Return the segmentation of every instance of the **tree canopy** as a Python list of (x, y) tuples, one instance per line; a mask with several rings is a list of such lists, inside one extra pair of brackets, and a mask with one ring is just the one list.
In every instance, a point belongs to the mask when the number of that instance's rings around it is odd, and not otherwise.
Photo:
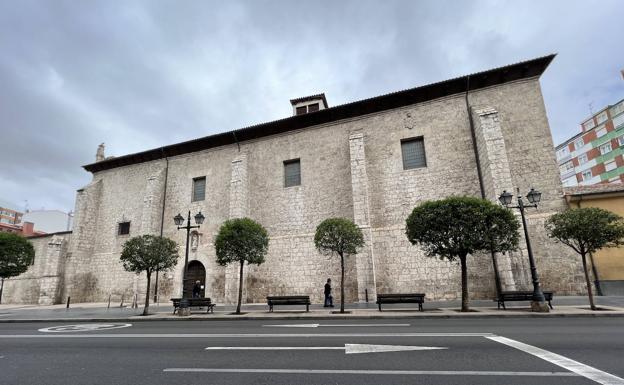
[(17, 276), (27, 271), (28, 267), (33, 264), (35, 253), (34, 249), (30, 241), (16, 234), (2, 232), (0, 235), (0, 278), (8, 278)]
[(254, 264), (260, 264), (264, 262), (264, 258), (268, 250), (269, 237), (267, 232), (263, 226), (249, 218), (238, 218), (225, 221), (221, 227), (214, 243), (217, 257), (217, 262), (221, 265), (226, 265), (233, 262), (246, 262)]
[(552, 215), (546, 222), (546, 228), (548, 236), (556, 239), (562, 243), (570, 247), (580, 254), (589, 253), (593, 253), (602, 248), (607, 247), (614, 247), (624, 244), (624, 223), (621, 216), (603, 209), (586, 207), (588, 208), (576, 208)]
[(147, 283), (145, 303), (143, 315), (147, 315), (149, 306), (149, 296), (151, 276), (151, 272), (167, 270), (175, 266), (179, 258), (177, 244), (172, 240), (165, 237), (150, 235), (142, 235), (129, 239), (124, 245), (120, 259), (125, 270), (139, 274), (146, 271)]
[(329, 218), (320, 223), (316, 229), (314, 240), (315, 245), (318, 251), (325, 255), (329, 255), (333, 253), (340, 255), (352, 255), (357, 253), (357, 249), (364, 245), (364, 240), (361, 230), (351, 220), (344, 218)]
[(428, 257), (438, 257), (443, 260), (455, 261), (459, 259), (461, 267), (462, 291), (462, 311), (468, 311), (467, 256), (482, 251), (504, 252), (516, 249), (519, 241), (519, 224), (513, 213), (509, 210), (486, 200), (473, 197), (450, 197), (442, 200), (424, 202), (413, 210), (406, 220), (406, 234), (409, 241), (413, 244), (418, 244)]
[(129, 239), (124, 245), (120, 259), (125, 270), (136, 273), (167, 270), (173, 267), (177, 264), (179, 258), (177, 244), (172, 240), (165, 237), (150, 235), (142, 235)]
[(237, 218), (225, 221), (221, 226), (214, 242), (217, 260), (220, 265), (226, 265), (235, 262), (240, 263), (238, 300), (236, 313), (240, 315), (242, 299), (243, 270), (245, 262), (252, 264), (262, 264), (268, 249), (269, 238), (267, 232), (262, 225), (249, 218)]
[(596, 310), (593, 297), (592, 288), (587, 267), (587, 256), (605, 247), (614, 247), (624, 244), (624, 220), (616, 214), (603, 209), (587, 207), (572, 209), (552, 215), (546, 222), (545, 226), (548, 236), (555, 239), (571, 248), (581, 256), (591, 310)]
[(345, 218), (328, 218), (322, 222), (317, 226), (314, 238), (314, 242), (315, 246), (319, 252), (325, 255), (331, 255), (336, 254), (340, 257), (341, 265), (341, 305), (340, 312), (344, 314), (345, 290), (344, 286), (345, 268), (345, 262), (344, 260), (346, 256), (356, 254), (358, 249), (364, 245), (364, 239), (360, 228), (350, 220)]
[(409, 241), (413, 244), (419, 244), (428, 256), (436, 256), (442, 259), (454, 260), (462, 255), (472, 254), (481, 251), (505, 252), (516, 249), (519, 241), (519, 224), (515, 216), (510, 210), (483, 199), (471, 197), (450, 197), (442, 200), (424, 202), (413, 210), (406, 220), (406, 234)]

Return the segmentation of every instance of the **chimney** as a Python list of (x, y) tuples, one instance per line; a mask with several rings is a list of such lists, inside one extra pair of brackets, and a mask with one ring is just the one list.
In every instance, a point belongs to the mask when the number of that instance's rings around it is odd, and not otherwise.
[(320, 94), (314, 95), (293, 99), (290, 100), (291, 104), (293, 108), (293, 115), (300, 115), (317, 111), (328, 108), (327, 100), (323, 92)]
[(30, 222), (24, 222), (22, 226), (22, 235), (25, 236), (30, 236), (34, 234), (34, 223)]
[(98, 146), (96, 154), (96, 162), (99, 162), (105, 159), (104, 149), (105, 149), (104, 143), (102, 143)]

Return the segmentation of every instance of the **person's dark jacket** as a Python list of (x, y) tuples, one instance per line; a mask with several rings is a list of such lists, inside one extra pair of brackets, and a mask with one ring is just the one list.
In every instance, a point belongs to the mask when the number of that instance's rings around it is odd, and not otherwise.
[(199, 296), (201, 292), (201, 285), (199, 284), (194, 284), (192, 292), (194, 297), (197, 296)]
[(326, 295), (330, 295), (331, 293), (331, 285), (328, 283), (326, 283), (324, 287), (324, 294)]

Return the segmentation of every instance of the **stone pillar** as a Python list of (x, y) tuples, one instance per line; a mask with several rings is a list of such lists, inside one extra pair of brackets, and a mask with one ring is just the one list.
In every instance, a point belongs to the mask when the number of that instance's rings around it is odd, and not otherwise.
[(101, 180), (95, 180), (82, 189), (78, 190), (76, 197), (74, 223), (69, 250), (67, 254), (66, 266), (64, 275), (65, 289), (64, 297), (68, 295), (72, 297), (72, 302), (86, 301), (92, 299), (90, 297), (92, 293), (86, 293), (76, 289), (76, 284), (79, 277), (91, 272), (91, 260), (97, 231), (100, 203), (102, 193), (103, 185)]
[[(513, 193), (513, 185), (507, 152), (498, 113), (494, 108), (488, 107), (473, 108), (474, 120), (476, 124), (475, 130), (477, 146), (486, 199), (497, 203), (499, 195), (505, 190)], [(504, 254), (498, 253), (494, 256), (497, 260), (502, 291), (516, 290), (516, 285), (509, 253)]]
[(63, 237), (55, 235), (49, 240), (44, 255), (36, 257), (44, 259), (42, 275), (39, 281), (39, 305), (51, 305), (62, 302), (60, 297), (63, 280), (64, 259), (66, 250), (66, 243)]
[[(229, 219), (247, 217), (248, 207), (248, 192), (247, 169), (247, 158), (246, 154), (241, 154), (231, 162), (231, 168), (230, 193), (229, 206)], [(240, 264), (236, 263), (228, 264), (225, 270), (225, 295), (224, 302), (230, 304), (237, 303), (238, 297), (238, 288), (239, 282)], [(245, 266), (243, 274), (243, 295), (242, 302), (245, 303), (247, 295), (246, 285), (249, 266)]]
[(363, 133), (356, 133), (349, 136), (351, 176), (354, 217), (355, 224), (360, 227), (364, 235), (365, 245), (355, 257), (357, 277), (357, 285), (358, 301), (363, 302), (366, 298), (366, 291), (368, 291), (368, 297), (369, 301), (376, 301), (376, 285), (375, 270), (373, 250), (373, 237), (370, 220), (368, 181), (366, 167), (365, 146)]
[(158, 218), (159, 208), (161, 208), (162, 202), (161, 194), (163, 189), (159, 182), (160, 178), (156, 175), (148, 176), (146, 183), (145, 194), (143, 198), (143, 204), (141, 214), (140, 233), (144, 235), (147, 234), (157, 234), (159, 230), (160, 220), (160, 216)]

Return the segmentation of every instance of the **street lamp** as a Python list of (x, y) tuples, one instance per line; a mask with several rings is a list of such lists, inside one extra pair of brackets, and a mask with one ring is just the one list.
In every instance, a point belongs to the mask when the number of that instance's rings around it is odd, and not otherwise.
[(541, 193), (535, 189), (531, 188), (526, 197), (530, 204), (525, 205), (520, 194), (519, 189), (517, 189), (517, 196), (518, 206), (508, 206), (512, 203), (513, 195), (507, 191), (503, 191), (499, 198), (502, 205), (508, 208), (512, 208), (519, 209), (521, 216), (523, 226), (530, 266), (533, 288), (532, 302), (531, 305), (532, 311), (541, 312), (549, 312), (549, 309), (545, 302), (545, 298), (540, 286), (539, 278), (536, 267), (533, 255), (529, 236), (524, 211), (526, 207), (537, 207), (541, 199)]
[(194, 228), (199, 228), (205, 219), (200, 210), (194, 217), (196, 225), (194, 226), (191, 225), (191, 213), (189, 209), (188, 213), (187, 222), (186, 226), (182, 226), (184, 222), (184, 217), (179, 214), (174, 217), (174, 222), (178, 229), (186, 229), (186, 242), (185, 261), (183, 273), (182, 288), (182, 297), (187, 299), (184, 289), (184, 285), (187, 278), (187, 271), (189, 250), (189, 246), (190, 230)]

